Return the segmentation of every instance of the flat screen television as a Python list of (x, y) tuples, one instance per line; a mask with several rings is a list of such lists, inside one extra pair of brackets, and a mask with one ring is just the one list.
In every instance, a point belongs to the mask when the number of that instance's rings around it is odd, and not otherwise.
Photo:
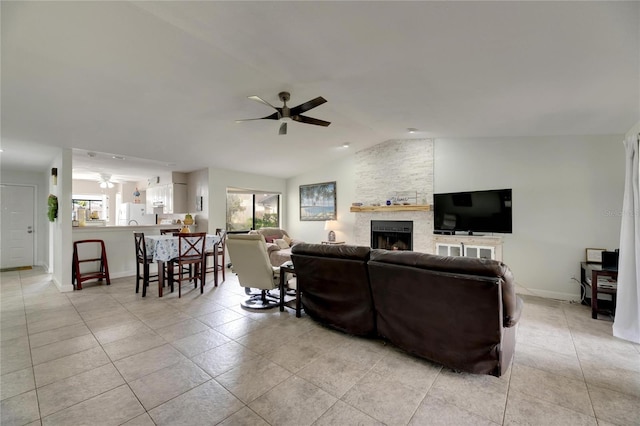
[(501, 189), (497, 190), (490, 190), (434, 194), (434, 231), (438, 233), (455, 233), (456, 231), (472, 233), (476, 232), (497, 233), (512, 233), (512, 189)]

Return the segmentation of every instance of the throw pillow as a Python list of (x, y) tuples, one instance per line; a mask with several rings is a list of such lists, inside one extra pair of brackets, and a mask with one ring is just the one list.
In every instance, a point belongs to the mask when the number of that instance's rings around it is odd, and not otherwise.
[(285, 235), (284, 234), (283, 239), (287, 244), (287, 246), (291, 246), (292, 239), (289, 236)]
[(283, 239), (275, 239), (274, 242), (280, 249), (284, 249), (289, 248), (289, 244)]
[(274, 240), (277, 239), (277, 236), (265, 236), (265, 241), (268, 243), (274, 243)]

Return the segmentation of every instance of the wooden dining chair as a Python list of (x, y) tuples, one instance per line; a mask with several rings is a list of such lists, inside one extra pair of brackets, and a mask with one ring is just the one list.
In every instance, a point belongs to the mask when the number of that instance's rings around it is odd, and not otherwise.
[[(196, 289), (199, 279), (201, 292), (203, 293), (205, 282), (206, 269), (205, 258), (205, 249), (206, 233), (180, 233), (178, 236), (178, 248), (179, 254), (177, 258), (173, 259), (169, 262), (169, 281), (173, 290), (173, 283), (178, 281), (178, 291), (179, 299), (181, 296), (181, 285), (182, 281), (193, 281)], [(177, 273), (174, 273), (174, 266), (178, 267)], [(190, 268), (193, 273), (189, 273), (185, 268)]]
[(226, 280), (225, 273), (226, 268), (225, 263), (226, 256), (225, 255), (226, 241), (227, 235), (226, 230), (219, 228), (216, 229), (216, 234), (220, 239), (219, 243), (211, 250), (206, 252), (206, 257), (209, 258), (210, 257), (214, 259), (211, 263), (211, 266), (207, 267), (207, 272), (214, 272), (214, 284), (217, 288), (218, 284), (218, 272), (222, 273), (222, 282)]
[[(141, 279), (143, 284), (142, 293), (142, 297), (146, 297), (146, 289), (149, 285), (150, 282), (158, 282), (158, 274), (150, 274), (150, 265), (154, 262), (152, 256), (147, 255), (146, 249), (146, 245), (144, 237), (144, 233), (138, 232), (134, 232), (135, 249), (136, 257), (136, 293), (139, 293), (139, 286)], [(142, 276), (140, 270), (142, 265)]]

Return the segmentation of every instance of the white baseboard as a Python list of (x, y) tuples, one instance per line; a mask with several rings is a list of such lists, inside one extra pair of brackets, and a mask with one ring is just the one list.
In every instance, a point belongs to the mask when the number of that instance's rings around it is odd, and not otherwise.
[(47, 273), (51, 273), (53, 272), (50, 268), (48, 264), (44, 262), (38, 262), (37, 261), (36, 266), (40, 267), (46, 271)]
[(74, 286), (71, 284), (63, 285), (54, 277), (56, 276), (52, 276), (52, 280), (60, 292), (71, 292), (74, 290)]
[(113, 279), (128, 277), (131, 277), (135, 279), (136, 271), (134, 270), (132, 271), (125, 271), (114, 273), (110, 273), (110, 278)]
[(550, 299), (570, 301), (580, 301), (580, 295), (578, 294), (559, 292), (552, 291), (540, 289), (528, 289), (517, 285), (516, 290), (517, 294), (531, 295)]

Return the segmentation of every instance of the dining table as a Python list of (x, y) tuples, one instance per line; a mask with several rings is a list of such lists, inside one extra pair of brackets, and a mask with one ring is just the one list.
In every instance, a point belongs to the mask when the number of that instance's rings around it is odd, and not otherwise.
[[(164, 270), (165, 262), (171, 261), (179, 256), (179, 236), (168, 235), (149, 235), (145, 236), (145, 243), (147, 255), (153, 258), (158, 264), (158, 296), (163, 298), (164, 276)], [(206, 234), (205, 243), (205, 252), (216, 251), (220, 242), (220, 236), (212, 234)], [(217, 270), (217, 256), (213, 256), (214, 260), (214, 270)], [(183, 250), (188, 248), (188, 243), (184, 242)]]

